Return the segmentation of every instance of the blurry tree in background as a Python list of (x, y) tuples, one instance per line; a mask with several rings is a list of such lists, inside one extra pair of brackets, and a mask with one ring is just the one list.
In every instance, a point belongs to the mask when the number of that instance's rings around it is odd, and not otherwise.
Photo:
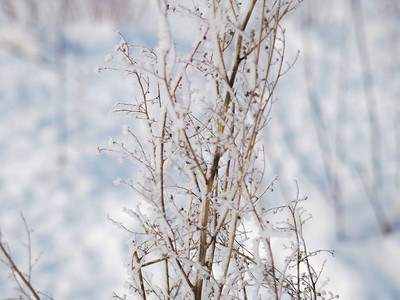
[[(0, 173), (0, 222), (2, 251), (0, 258), (7, 265), (0, 264), (0, 300), (14, 294), (24, 294), (25, 287), (18, 271), (36, 288), (60, 299), (97, 298), (104, 294), (104, 290), (112, 291), (118, 276), (108, 272), (113, 259), (120, 261), (125, 246), (115, 237), (115, 243), (106, 238), (108, 225), (104, 221), (107, 214), (104, 207), (110, 197), (109, 188), (115, 189), (112, 183), (117, 171), (98, 161), (105, 161), (94, 155), (95, 149), (110, 132), (119, 132), (119, 126), (103, 117), (109, 112), (110, 104), (105, 101), (116, 97), (127, 89), (121, 88), (117, 91), (100, 86), (93, 78), (99, 78), (93, 71), (94, 66), (103, 60), (105, 51), (109, 51), (114, 28), (136, 24), (147, 5), (146, 1), (81, 1), (1, 0), (0, 5), (0, 79), (1, 144), (0, 159), (2, 166)], [(35, 268), (27, 262), (26, 241), (23, 223), (19, 217), (19, 211), (23, 212), (32, 228), (37, 231), (32, 235), (33, 249), (45, 253)], [(98, 260), (95, 277), (89, 280), (88, 272), (92, 273), (90, 265)], [(63, 245), (74, 245), (75, 253)], [(115, 250), (111, 257), (104, 249)], [(55, 273), (64, 280), (54, 281)], [(13, 267), (6, 254), (13, 260)], [(104, 82), (111, 79), (106, 76)]]
[[(307, 109), (301, 108), (297, 117), (308, 119), (301, 124), (308, 124), (307, 128), (298, 126), (297, 118), (295, 122), (277, 122), (283, 135), (291, 138), (282, 139), (291, 155), (301, 165), (296, 178), (303, 178), (325, 198), (331, 200), (335, 208), (336, 232), (338, 237), (351, 239), (372, 236), (377, 232), (388, 234), (399, 228), (399, 172), (400, 168), (399, 151), (399, 133), (398, 129), (399, 111), (398, 99), (400, 92), (396, 83), (399, 77), (399, 58), (396, 54), (399, 47), (398, 15), (400, 6), (397, 1), (388, 0), (375, 3), (358, 0), (340, 2), (329, 8), (323, 2), (307, 1), (297, 15), (300, 24), (301, 36), (299, 46), (301, 52), (299, 64), (303, 71), (303, 76), (305, 101), (300, 101)], [(271, 160), (276, 166), (275, 171), (289, 172), (277, 156), (272, 156)], [(288, 112), (283, 112), (278, 103), (275, 108), (279, 115), (287, 120), (296, 116)], [(310, 141), (314, 147), (303, 147), (304, 141)], [(287, 179), (292, 180), (293, 171)]]
[(16, 35), (23, 34), (27, 44), (20, 42), (17, 36), (6, 35), (0, 36), (0, 48), (8, 50), (27, 59), (54, 69), (56, 74), (55, 97), (55, 114), (56, 122), (55, 126), (57, 138), (57, 159), (61, 172), (65, 166), (68, 158), (67, 150), (69, 129), (67, 120), (72, 116), (68, 116), (67, 108), (69, 100), (67, 86), (71, 78), (68, 78), (67, 73), (69, 67), (68, 56), (72, 52), (77, 57), (81, 56), (79, 45), (72, 45), (66, 34), (67, 25), (82, 22), (104, 22), (111, 21), (123, 24), (139, 18), (139, 12), (143, 10), (144, 4), (137, 1), (121, 0), (110, 1), (102, 0), (85, 1), (69, 0), (46, 1), (34, 0), (2, 0), (0, 4), (0, 23), (8, 27), (15, 27)]

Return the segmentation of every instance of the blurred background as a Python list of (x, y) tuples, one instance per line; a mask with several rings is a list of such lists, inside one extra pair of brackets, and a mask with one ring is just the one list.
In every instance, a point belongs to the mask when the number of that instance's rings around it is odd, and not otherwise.
[[(115, 219), (124, 218), (121, 211), (124, 206), (132, 206), (137, 200), (127, 188), (112, 184), (117, 177), (134, 177), (134, 165), (97, 152), (95, 148), (106, 146), (110, 136), (117, 140), (122, 135), (121, 126), (130, 122), (126, 116), (110, 112), (117, 101), (130, 101), (136, 95), (132, 81), (121, 73), (108, 71), (97, 74), (92, 70), (105, 64), (105, 56), (112, 54), (119, 39), (114, 32), (119, 29), (129, 43), (154, 47), (157, 43), (157, 23), (155, 9), (147, 0), (0, 0), (0, 228), (3, 240), (7, 242), (17, 263), (24, 269), (28, 269), (27, 237), (21, 217), (22, 212), (31, 230), (33, 258), (41, 256), (33, 270), (33, 285), (57, 299), (107, 299), (123, 288), (126, 272), (122, 264), (127, 251), (127, 235), (108, 220), (109, 216)], [(325, 266), (325, 275), (329, 277), (328, 287), (342, 299), (400, 299), (400, 75), (400, 2), (396, 0), (306, 0), (285, 19), (287, 62), (297, 60), (289, 73), (282, 78), (264, 138), (267, 161), (268, 178), (279, 177), (271, 202), (284, 203), (296, 198), (296, 179), (300, 188), (300, 194), (308, 196), (307, 208), (314, 216), (308, 223), (306, 236), (312, 249), (334, 249), (336, 254)], [(0, 300), (16, 295), (9, 270), (0, 264)], [(178, 44), (191, 34), (190, 26), (174, 26)]]

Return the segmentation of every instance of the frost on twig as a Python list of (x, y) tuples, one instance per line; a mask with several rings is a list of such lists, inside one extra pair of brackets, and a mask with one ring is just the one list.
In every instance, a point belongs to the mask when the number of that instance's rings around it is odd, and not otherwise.
[(16, 291), (20, 297), (18, 299), (53, 299), (52, 297), (45, 294), (39, 291), (33, 287), (32, 282), (32, 272), (33, 268), (39, 260), (40, 256), (33, 261), (32, 258), (31, 235), (31, 231), (28, 226), (25, 218), (21, 212), (21, 218), (23, 222), (26, 234), (27, 234), (27, 241), (25, 245), (27, 253), (28, 263), (28, 270), (24, 271), (19, 267), (13, 258), (10, 250), (6, 242), (3, 241), (1, 231), (0, 234), (0, 263), (6, 265), (10, 270), (10, 275), (11, 281), (15, 282), (16, 287)]
[[(130, 230), (131, 244), (128, 261), (129, 277), (127, 288), (138, 299), (284, 299), (331, 299), (323, 293), (320, 281), (321, 270), (312, 265), (310, 258), (321, 252), (310, 252), (306, 247), (302, 226), (306, 219), (298, 198), (288, 205), (268, 210), (268, 195), (273, 189), (274, 180), (266, 185), (264, 147), (260, 141), (260, 133), (268, 121), (275, 90), (279, 80), (291, 66), (285, 62), (285, 37), (281, 22), (285, 15), (297, 6), (297, 1), (190, 1), (190, 5), (185, 2), (159, 0), (160, 14), (159, 44), (155, 49), (129, 44), (120, 32), (121, 41), (110, 58), (117, 60), (120, 67), (103, 69), (119, 70), (130, 76), (138, 89), (132, 102), (118, 103), (115, 109), (132, 117), (132, 125), (124, 126), (125, 142), (113, 141), (109, 149), (102, 149), (131, 160), (139, 167), (140, 181), (136, 184), (131, 181), (117, 180), (127, 185), (141, 195), (141, 200), (134, 203), (135, 209), (124, 210), (138, 223), (137, 230)], [(182, 14), (190, 18), (193, 31), (193, 49), (184, 55), (176, 49), (171, 23)], [(278, 224), (269, 221), (276, 215), (290, 216)], [(284, 239), (281, 250), (273, 244), (276, 239)]]

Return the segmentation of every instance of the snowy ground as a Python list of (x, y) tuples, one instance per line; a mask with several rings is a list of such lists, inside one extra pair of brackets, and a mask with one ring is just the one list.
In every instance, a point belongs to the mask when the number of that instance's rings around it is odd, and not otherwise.
[[(125, 275), (123, 260), (128, 247), (124, 233), (109, 222), (107, 217), (122, 218), (121, 208), (138, 200), (127, 189), (113, 184), (114, 178), (135, 177), (135, 167), (127, 162), (120, 163), (115, 158), (96, 154), (96, 147), (106, 145), (109, 137), (119, 138), (122, 124), (129, 124), (129, 119), (121, 115), (109, 113), (116, 101), (132, 99), (134, 90), (130, 80), (122, 74), (109, 72), (97, 75), (93, 71), (113, 49), (118, 40), (113, 31), (117, 29), (124, 33), (129, 42), (154, 46), (154, 23), (140, 21), (124, 24), (82, 19), (66, 24), (60, 32), (43, 27), (32, 33), (25, 24), (6, 22), (0, 23), (0, 166), (0, 227), (3, 240), (7, 241), (17, 262), (27, 266), (26, 237), (20, 215), (21, 211), (32, 229), (33, 257), (42, 254), (33, 271), (33, 284), (56, 299), (106, 299), (123, 286)], [(375, 115), (378, 121), (379, 134), (371, 144), (368, 108), (363, 87), (364, 64), (360, 63), (356, 29), (361, 27), (352, 23), (358, 17), (351, 12), (350, 1), (306, 1), (287, 21), (287, 36), (288, 58), (294, 58), (297, 50), (301, 51), (298, 61), (282, 82), (265, 140), (270, 167), (269, 176), (279, 175), (279, 187), (275, 193), (277, 202), (290, 200), (296, 196), (295, 178), (299, 183), (302, 195), (309, 195), (308, 209), (315, 217), (309, 222), (307, 235), (311, 248), (335, 249), (336, 255), (326, 264), (325, 273), (330, 279), (329, 288), (343, 299), (400, 299), (400, 263), (399, 112), (399, 18), (400, 8), (396, 1), (361, 1), (371, 74), (367, 76), (368, 92), (374, 94)], [(6, 268), (0, 265), (0, 299), (11, 297), (13, 293)], [(376, 200), (383, 208), (383, 212), (392, 229), (390, 233), (382, 234), (376, 216)], [(335, 204), (332, 185), (335, 177), (340, 181), (339, 210)], [(186, 26), (176, 26), (178, 38), (184, 41), (190, 34)], [(378, 163), (373, 160), (374, 147), (378, 147)]]

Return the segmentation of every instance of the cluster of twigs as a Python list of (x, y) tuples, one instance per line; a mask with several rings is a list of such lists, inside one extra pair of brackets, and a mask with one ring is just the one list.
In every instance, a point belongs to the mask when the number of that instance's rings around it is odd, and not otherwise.
[[(131, 230), (132, 240), (129, 264), (130, 273), (129, 290), (143, 299), (254, 299), (269, 297), (277, 300), (288, 296), (293, 299), (334, 298), (320, 293), (318, 282), (321, 275), (311, 265), (310, 258), (319, 252), (307, 252), (302, 230), (303, 220), (298, 207), (299, 199), (284, 207), (268, 211), (265, 197), (272, 190), (273, 182), (266, 185), (264, 152), (259, 133), (267, 124), (275, 90), (279, 80), (292, 65), (284, 63), (285, 45), (284, 30), (281, 26), (282, 18), (298, 5), (292, 1), (222, 1), (195, 1), (192, 7), (165, 1), (158, 2), (161, 13), (158, 48), (154, 49), (129, 44), (119, 32), (121, 39), (115, 55), (124, 63), (123, 67), (103, 69), (121, 69), (135, 80), (138, 90), (135, 103), (118, 103), (116, 110), (132, 116), (135, 127), (124, 126), (124, 130), (129, 143), (112, 141), (112, 149), (98, 149), (115, 152), (123, 158), (131, 159), (141, 166), (141, 180), (137, 185), (130, 180), (122, 181), (141, 195), (143, 200), (135, 209), (125, 209), (139, 224), (140, 230)], [(171, 32), (171, 23), (176, 15), (183, 15), (191, 19), (196, 36), (192, 51), (185, 56), (176, 50), (176, 44)], [(273, 240), (282, 234), (291, 242), (287, 247), (292, 253), (285, 259), (282, 255), (286, 251), (274, 247)], [(290, 217), (281, 228), (269, 222), (270, 214), (290, 212)], [(136, 128), (144, 129), (145, 135), (141, 137)]]
[(19, 295), (19, 298), (7, 298), (10, 299), (35, 299), (37, 300), (44, 299), (40, 297), (44, 297), (47, 299), (53, 299), (52, 297), (45, 294), (34, 288), (32, 284), (32, 271), (37, 262), (39, 257), (34, 260), (32, 258), (31, 235), (31, 231), (28, 226), (25, 218), (21, 212), (21, 218), (23, 222), (27, 236), (27, 241), (25, 245), (27, 251), (28, 265), (27, 263), (28, 269), (25, 273), (17, 264), (13, 258), (7, 243), (2, 240), (2, 236), (0, 231), (0, 262), (9, 268), (11, 278), (10, 283), (14, 282), (16, 286), (16, 290)]

